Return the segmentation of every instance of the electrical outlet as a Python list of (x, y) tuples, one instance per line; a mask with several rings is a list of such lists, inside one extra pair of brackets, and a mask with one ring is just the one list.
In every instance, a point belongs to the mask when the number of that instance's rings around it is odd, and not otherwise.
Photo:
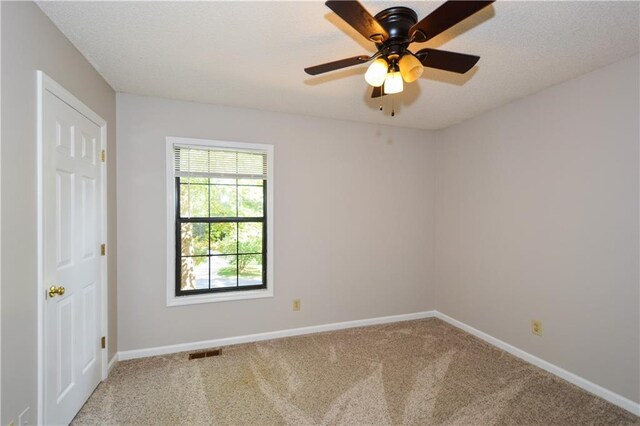
[(542, 336), (542, 325), (540, 320), (533, 320), (531, 321), (532, 333), (535, 335)]
[(292, 305), (293, 312), (294, 311), (300, 311), (301, 307), (301, 300), (299, 299), (294, 299)]

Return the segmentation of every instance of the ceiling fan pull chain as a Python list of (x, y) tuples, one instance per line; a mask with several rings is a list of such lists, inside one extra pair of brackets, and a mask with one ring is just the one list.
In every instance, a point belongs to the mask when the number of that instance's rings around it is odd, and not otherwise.
[(391, 116), (394, 117), (395, 115), (395, 95), (392, 95), (391, 98), (392, 103), (392, 107)]

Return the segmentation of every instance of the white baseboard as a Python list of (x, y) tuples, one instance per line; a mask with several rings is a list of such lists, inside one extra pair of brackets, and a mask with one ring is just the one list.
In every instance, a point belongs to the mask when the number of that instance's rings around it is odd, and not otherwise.
[(119, 353), (116, 353), (109, 362), (108, 365), (107, 371), (107, 375), (111, 373), (112, 370), (115, 366), (119, 359)]
[(114, 367), (115, 363), (119, 361), (209, 348), (233, 345), (315, 333), (372, 325), (436, 317), (481, 339), (507, 352), (555, 375), (632, 413), (640, 416), (640, 403), (637, 403), (546, 361), (448, 316), (438, 311), (433, 310), (414, 313), (326, 324), (233, 337), (134, 350), (118, 352), (109, 363), (109, 372)]
[(128, 360), (138, 358), (169, 354), (194, 350), (267, 340), (330, 331), (372, 325), (427, 318), (435, 316), (435, 311), (425, 311), (414, 313), (341, 322), (268, 332), (248, 335), (195, 342), (118, 352), (118, 360)]
[(481, 339), (507, 352), (555, 375), (585, 390), (610, 402), (636, 415), (640, 416), (640, 404), (628, 399), (605, 388), (566, 370), (507, 343), (490, 335), (452, 318), (438, 311), (435, 311), (435, 317), (440, 319)]

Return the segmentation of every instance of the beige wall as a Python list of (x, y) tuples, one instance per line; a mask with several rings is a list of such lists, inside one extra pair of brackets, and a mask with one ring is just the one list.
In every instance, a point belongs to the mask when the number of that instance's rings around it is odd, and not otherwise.
[[(119, 347), (122, 351), (335, 322), (422, 311), (433, 309), (432, 284), (434, 148), (429, 132), (332, 120), (118, 94), (118, 267)], [(275, 294), (273, 298), (174, 307), (166, 307), (166, 217), (165, 136), (193, 137), (275, 145), (275, 258)], [(302, 298), (302, 311), (291, 312), (292, 298)]]
[(112, 356), (117, 350), (116, 305), (116, 266), (115, 129), (115, 93), (86, 60), (67, 40), (33, 2), (2, 2), (2, 162), (1, 166), (2, 224), (2, 296), (1, 300), (2, 352), (2, 413), (0, 422), (6, 424), (11, 420), (17, 421), (18, 414), (29, 405), (32, 420), (36, 417), (36, 226), (36, 70), (41, 69), (108, 121), (108, 201), (110, 205), (108, 245), (111, 249), (109, 258), (110, 290), (109, 294), (110, 314), (109, 352)]
[[(551, 88), (438, 133), (436, 209), (436, 309), (630, 399), (640, 401), (639, 221), (639, 88), (638, 55)], [(535, 337), (530, 330), (530, 319), (542, 320), (544, 337)]]
[[(119, 350), (130, 350), (318, 324), (433, 309), (438, 310), (628, 398), (639, 401), (640, 323), (638, 260), (638, 56), (622, 61), (436, 133), (118, 94), (119, 300)], [(165, 139), (167, 135), (275, 144), (276, 148), (275, 298), (167, 308), (165, 304)], [(544, 337), (531, 335), (530, 319), (543, 321)], [(290, 306), (293, 297), (302, 297), (303, 311), (294, 314)]]

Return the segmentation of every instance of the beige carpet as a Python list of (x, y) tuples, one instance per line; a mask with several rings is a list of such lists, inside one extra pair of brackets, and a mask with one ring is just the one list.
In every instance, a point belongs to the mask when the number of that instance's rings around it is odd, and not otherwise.
[(284, 424), (295, 425), (324, 424), (503, 425), (565, 425), (578, 424), (601, 425), (640, 425), (640, 418), (551, 375), (437, 319), (426, 319), (226, 347), (220, 356), (193, 360), (182, 354), (120, 362), (105, 382), (100, 385), (75, 419), (74, 425), (94, 424), (183, 425), (213, 424), (258, 425)]

